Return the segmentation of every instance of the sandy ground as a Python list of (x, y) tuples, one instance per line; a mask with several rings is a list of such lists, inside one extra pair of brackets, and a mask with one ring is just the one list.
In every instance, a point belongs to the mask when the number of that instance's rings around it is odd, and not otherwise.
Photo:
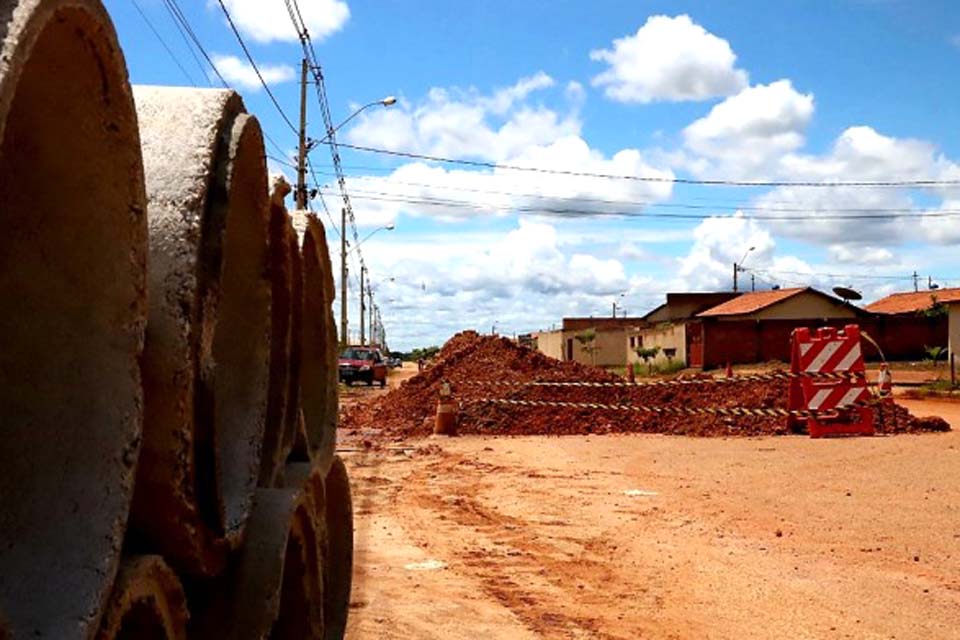
[[(949, 434), (828, 440), (802, 438), (704, 439), (639, 435), (567, 437), (427, 439), (376, 451), (349, 450), (344, 454), (354, 482), (356, 521), (355, 581), (348, 638), (508, 638), (960, 638), (960, 431)], [(905, 401), (916, 414), (941, 414), (960, 430), (960, 404)], [(394, 372), (395, 381), (412, 372)]]

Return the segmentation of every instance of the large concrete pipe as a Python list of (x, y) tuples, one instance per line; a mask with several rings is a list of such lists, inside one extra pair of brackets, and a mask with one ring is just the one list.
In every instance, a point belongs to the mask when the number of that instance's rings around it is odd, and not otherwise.
[(293, 212), (294, 225), (300, 235), (304, 290), (301, 340), (301, 403), (304, 415), (305, 439), (294, 451), (308, 454), (311, 461), (325, 473), (330, 467), (334, 454), (338, 419), (337, 358), (336, 334), (333, 325), (332, 303), (335, 295), (333, 278), (325, 232), (322, 224), (313, 213)]
[(97, 640), (185, 640), (187, 633), (188, 610), (184, 593), (178, 578), (160, 556), (134, 556), (125, 560), (121, 566), (110, 602), (105, 612)]
[(268, 400), (260, 472), (260, 487), (273, 487), (290, 451), (284, 437), (287, 431), (286, 412), (288, 408), (290, 391), (292, 296), (293, 288), (292, 253), (296, 248), (290, 244), (288, 233), (289, 218), (283, 202), (285, 196), (290, 193), (292, 187), (281, 176), (274, 181), (271, 192), (269, 230), (270, 275), (272, 291), (271, 302), (271, 338)]
[(285, 479), (288, 487), (300, 487), (308, 494), (315, 509), (315, 519), (324, 524), (317, 529), (324, 534), (319, 537), (323, 584), (323, 611), (325, 631), (324, 640), (342, 640), (346, 630), (352, 584), (353, 550), (353, 516), (351, 492), (348, 474), (341, 458), (336, 455), (326, 476), (318, 469), (306, 463), (291, 463), (286, 466)]
[(245, 541), (234, 564), (226, 574), (203, 585), (198, 589), (196, 637), (253, 640), (297, 640), (323, 637), (323, 603), (316, 511), (309, 493), (296, 489), (258, 489)]
[(287, 237), (290, 248), (291, 268), (291, 304), (290, 349), (287, 406), (285, 414), (285, 425), (281, 452), (285, 457), (290, 454), (302, 426), (303, 418), (301, 404), (302, 321), (303, 307), (303, 268), (298, 235), (294, 228), (292, 220), (288, 215), (287, 220)]
[(262, 135), (257, 121), (244, 113), (241, 98), (232, 91), (138, 87), (134, 90), (140, 122), (150, 219), (150, 307), (143, 363), (145, 403), (144, 441), (132, 514), (136, 531), (178, 570), (195, 575), (215, 575), (223, 569), (227, 551), (240, 541), (258, 478), (268, 393), (271, 289), (268, 265), (268, 202)]
[(325, 640), (342, 640), (345, 634), (351, 594), (354, 544), (353, 513), (351, 490), (349, 478), (345, 465), (339, 456), (335, 456), (330, 469), (324, 481), (324, 517), (327, 546), (323, 557), (324, 583), (324, 606)]
[(147, 221), (137, 120), (124, 61), (112, 25), (99, 0), (0, 0), (0, 249), (0, 465), (0, 610), (13, 637), (92, 638), (115, 575), (128, 515), (141, 433), (142, 406), (139, 364), (146, 313), (145, 285)]

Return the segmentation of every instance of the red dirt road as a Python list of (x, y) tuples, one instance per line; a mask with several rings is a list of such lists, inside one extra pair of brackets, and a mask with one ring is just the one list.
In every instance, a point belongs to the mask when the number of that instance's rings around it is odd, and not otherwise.
[[(357, 559), (349, 638), (510, 638), (901, 638), (960, 638), (960, 431), (946, 434), (829, 440), (789, 437), (706, 439), (646, 435), (431, 439), (411, 443), (413, 449), (345, 454), (355, 485)], [(959, 404), (905, 401), (915, 414), (936, 413), (960, 430)]]

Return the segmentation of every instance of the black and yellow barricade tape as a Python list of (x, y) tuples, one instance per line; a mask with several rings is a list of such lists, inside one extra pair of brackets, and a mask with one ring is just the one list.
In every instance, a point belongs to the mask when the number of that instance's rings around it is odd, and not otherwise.
[(716, 377), (683, 378), (666, 380), (593, 382), (589, 381), (522, 381), (524, 382), (494, 380), (490, 381), (462, 381), (456, 384), (467, 386), (510, 387), (570, 387), (603, 388), (664, 387), (677, 386), (715, 384), (729, 384), (810, 378), (833, 380), (844, 380), (857, 381), (865, 379), (865, 372), (823, 372), (813, 373), (781, 371), (772, 373), (739, 375), (732, 377)]
[(808, 418), (820, 415), (827, 415), (839, 411), (877, 404), (877, 400), (860, 401), (836, 407), (828, 411), (792, 410), (782, 408), (718, 407), (707, 407), (663, 405), (617, 404), (581, 402), (491, 398), (468, 400), (472, 402), (527, 407), (548, 407), (595, 410), (607, 410), (666, 415), (711, 415), (725, 417), (785, 417)]

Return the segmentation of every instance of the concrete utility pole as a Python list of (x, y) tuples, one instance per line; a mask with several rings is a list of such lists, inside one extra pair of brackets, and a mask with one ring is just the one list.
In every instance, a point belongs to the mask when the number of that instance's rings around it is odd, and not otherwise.
[(739, 268), (736, 262), (733, 265), (733, 291), (738, 293), (738, 274)]
[(918, 273), (914, 270), (913, 276), (914, 288), (915, 292), (919, 292), (919, 277)]
[(297, 183), (295, 195), (296, 208), (302, 211), (307, 209), (306, 168), (307, 140), (306, 132), (307, 116), (306, 112), (307, 106), (307, 81), (308, 67), (307, 60), (303, 58), (301, 73), (300, 113), (299, 132), (299, 140), (297, 170)]
[[(365, 267), (361, 265), (360, 274), (360, 291), (359, 295), (360, 311), (360, 345), (362, 346), (366, 344), (365, 330), (365, 293), (364, 289)], [(372, 341), (372, 324), (371, 326), (371, 343)]]
[(369, 323), (371, 338), (371, 343), (374, 343), (374, 336), (376, 335), (373, 330), (374, 326), (374, 310), (373, 293), (372, 286), (368, 283), (367, 291), (368, 295), (368, 303)]
[(347, 211), (344, 206), (341, 210), (341, 287), (340, 295), (341, 300), (341, 316), (340, 339), (341, 347), (347, 346), (349, 342), (347, 334), (348, 327), (347, 310), (347, 276), (348, 272), (347, 261), (347, 233), (346, 229), (347, 215)]

